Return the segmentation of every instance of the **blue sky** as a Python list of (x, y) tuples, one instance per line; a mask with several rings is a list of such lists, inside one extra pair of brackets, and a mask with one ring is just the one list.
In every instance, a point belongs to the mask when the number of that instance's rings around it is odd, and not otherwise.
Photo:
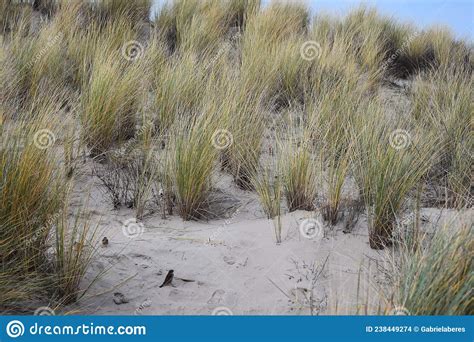
[[(425, 28), (437, 24), (448, 26), (458, 38), (468, 38), (473, 41), (474, 35), (474, 1), (462, 0), (374, 0), (370, 1), (342, 0), (305, 0), (313, 12), (323, 11), (333, 13), (344, 14), (351, 8), (355, 7), (362, 3), (376, 7), (381, 13), (391, 16), (402, 22), (410, 22), (421, 28)], [(270, 1), (264, 0), (265, 4)]]
[[(362, 2), (364, 3), (375, 6), (382, 13), (393, 17), (402, 22), (411, 22), (421, 28), (425, 28), (436, 24), (440, 24), (449, 27), (457, 38), (463, 38), (472, 41), (474, 40), (474, 0), (368, 0)], [(358, 6), (362, 1), (352, 0), (296, 0), (307, 3), (312, 12), (316, 13), (320, 11), (331, 13), (344, 15), (351, 8)], [(154, 0), (156, 3), (157, 8), (166, 0)], [(262, 0), (263, 5), (268, 3), (272, 0)]]

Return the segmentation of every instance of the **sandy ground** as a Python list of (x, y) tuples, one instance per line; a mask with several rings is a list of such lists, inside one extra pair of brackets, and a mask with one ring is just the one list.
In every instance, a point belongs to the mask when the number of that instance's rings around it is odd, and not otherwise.
[[(282, 216), (283, 238), (282, 244), (276, 244), (273, 221), (266, 219), (254, 193), (242, 191), (232, 184), (230, 177), (220, 176), (221, 202), (237, 203), (225, 218), (206, 221), (184, 221), (176, 215), (163, 219), (159, 212), (151, 213), (141, 222), (134, 221), (134, 212), (130, 209), (114, 210), (91, 176), (84, 176), (73, 195), (72, 203), (81, 203), (87, 193), (90, 201), (90, 212), (96, 220), (100, 220), (98, 242), (105, 235), (109, 241), (108, 247), (100, 246), (82, 284), (83, 288), (93, 283), (86, 295), (75, 305), (66, 309), (69, 313), (108, 315), (188, 315), (231, 314), (238, 315), (347, 314), (356, 312), (358, 302), (361, 312), (376, 313), (381, 302), (378, 294), (385, 280), (379, 272), (388, 251), (374, 251), (369, 248), (366, 218), (362, 215), (353, 232), (346, 234), (342, 231), (342, 224), (331, 229), (323, 226), (321, 218), (310, 212), (298, 211)], [(315, 219), (323, 229), (310, 238), (301, 233), (300, 228), (307, 218)], [(436, 222), (438, 210), (423, 210), (427, 222)], [(159, 287), (172, 268), (175, 278), (171, 286)], [(114, 302), (116, 292), (123, 294), (126, 303), (118, 304)], [(326, 259), (324, 270), (319, 272)], [(93, 185), (89, 192), (87, 184)]]
[[(83, 282), (83, 287), (94, 281), (86, 296), (75, 306), (67, 309), (86, 314), (212, 314), (216, 308), (225, 308), (234, 314), (310, 314), (312, 306), (314, 314), (352, 311), (357, 301), (357, 286), (359, 277), (374, 278), (367, 271), (372, 260), (380, 259), (381, 255), (369, 248), (366, 224), (363, 216), (354, 231), (349, 234), (342, 233), (342, 226), (329, 229), (322, 224), (321, 218), (310, 212), (298, 211), (284, 215), (282, 219), (282, 244), (275, 244), (274, 222), (265, 218), (257, 199), (255, 193), (242, 191), (233, 185), (230, 178), (221, 180), (222, 191), (237, 204), (225, 218), (206, 221), (184, 221), (176, 215), (163, 219), (158, 211), (139, 222), (134, 221), (134, 212), (130, 209), (113, 210), (104, 195), (94, 185), (89, 192), (87, 185), (96, 182), (89, 176), (85, 176), (73, 195), (72, 203), (82, 203), (85, 192), (89, 194), (90, 210), (96, 220), (100, 220), (98, 240), (106, 236), (110, 242), (107, 247), (99, 245), (97, 254)], [(308, 217), (319, 225), (310, 237), (301, 233), (300, 228)], [(160, 287), (169, 269), (174, 270), (175, 279), (172, 286)], [(114, 301), (114, 292), (121, 292), (129, 303), (117, 305)], [(317, 275), (328, 257), (324, 271)], [(95, 275), (107, 271), (96, 280)]]

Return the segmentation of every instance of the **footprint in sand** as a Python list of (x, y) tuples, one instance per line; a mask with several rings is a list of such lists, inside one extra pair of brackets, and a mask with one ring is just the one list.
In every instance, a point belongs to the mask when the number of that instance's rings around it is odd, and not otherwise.
[(115, 304), (119, 305), (124, 304), (129, 302), (129, 301), (123, 294), (119, 292), (116, 292), (115, 291), (113, 300)]
[(218, 304), (223, 303), (224, 299), (225, 291), (221, 289), (215, 290), (211, 297), (208, 301), (207, 303), (210, 304)]
[(171, 299), (175, 302), (181, 302), (188, 303), (192, 302), (192, 300), (196, 298), (197, 294), (195, 291), (175, 288), (174, 288), (169, 292), (168, 297)]
[(229, 265), (234, 265), (236, 261), (233, 257), (225, 256), (224, 256), (223, 260)]

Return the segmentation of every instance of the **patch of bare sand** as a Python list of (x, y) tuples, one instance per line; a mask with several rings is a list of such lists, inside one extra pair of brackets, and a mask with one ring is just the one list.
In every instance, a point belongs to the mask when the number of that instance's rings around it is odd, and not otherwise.
[[(195, 315), (208, 315), (218, 310), (224, 313), (231, 312), (236, 315), (346, 314), (363, 313), (376, 313), (384, 304), (379, 294), (384, 281), (379, 271), (384, 268), (384, 257), (390, 250), (382, 252), (371, 250), (368, 244), (367, 222), (363, 214), (352, 232), (345, 235), (342, 223), (331, 229), (323, 225), (320, 217), (314, 217), (324, 228), (324, 235), (309, 239), (300, 233), (301, 222), (307, 218), (313, 218), (314, 212), (297, 211), (282, 216), (283, 240), (278, 246), (275, 242), (273, 221), (266, 219), (254, 193), (242, 191), (234, 187), (230, 179), (221, 178), (220, 189), (225, 193), (238, 199), (239, 205), (225, 219), (205, 221), (184, 221), (176, 215), (163, 220), (159, 212), (148, 216), (133, 229), (143, 232), (132, 239), (124, 234), (124, 224), (135, 216), (131, 209), (113, 210), (90, 176), (86, 176), (72, 197), (77, 206), (83, 201), (88, 181), (92, 190), (88, 193), (92, 215), (100, 221), (100, 238), (108, 236), (109, 246), (98, 248), (98, 253), (84, 279), (83, 286), (88, 286), (101, 271), (108, 271), (94, 281), (86, 296), (68, 310), (75, 313), (106, 315)], [(424, 209), (422, 213), (427, 225), (440, 226), (442, 219), (450, 216), (449, 212), (441, 213), (435, 209)], [(174, 270), (173, 286), (160, 287), (170, 269)], [(127, 302), (117, 305), (114, 301), (116, 291), (123, 294)], [(324, 270), (318, 273), (327, 258)]]

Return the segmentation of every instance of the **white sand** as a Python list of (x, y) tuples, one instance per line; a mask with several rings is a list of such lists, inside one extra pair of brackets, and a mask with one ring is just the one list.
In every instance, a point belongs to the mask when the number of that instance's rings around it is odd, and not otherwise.
[[(108, 271), (94, 282), (85, 297), (67, 311), (80, 314), (121, 315), (140, 314), (144, 315), (195, 314), (209, 315), (217, 308), (225, 313), (229, 311), (235, 315), (292, 314), (311, 314), (307, 299), (313, 291), (314, 314), (347, 314), (356, 312), (356, 304), (367, 304), (369, 313), (376, 313), (379, 305), (384, 305), (378, 293), (386, 281), (377, 270), (382, 268), (384, 256), (391, 251), (372, 251), (368, 244), (367, 222), (363, 214), (354, 231), (348, 234), (342, 233), (342, 223), (330, 230), (325, 227), (325, 237), (310, 239), (304, 237), (299, 230), (300, 222), (315, 213), (299, 211), (282, 216), (283, 234), (283, 243), (276, 245), (272, 221), (265, 218), (257, 199), (255, 193), (242, 191), (233, 185), (230, 178), (220, 175), (218, 184), (223, 194), (240, 202), (238, 210), (227, 219), (204, 221), (184, 221), (176, 215), (163, 220), (159, 212), (152, 213), (130, 229), (143, 227), (143, 234), (134, 238), (129, 238), (123, 233), (124, 222), (135, 217), (132, 209), (113, 210), (110, 204), (90, 176), (83, 176), (73, 196), (73, 206), (81, 203), (88, 188), (86, 184), (93, 184), (89, 197), (92, 216), (100, 221), (100, 241), (104, 235), (109, 238), (109, 246), (103, 247), (99, 244), (98, 252), (81, 286), (88, 286), (95, 276), (103, 270)], [(304, 276), (310, 276), (310, 272), (302, 268), (303, 263), (321, 265), (329, 254), (327, 266), (314, 286)], [(173, 286), (160, 287), (169, 269), (174, 269), (175, 277), (193, 281), (173, 280)], [(114, 303), (114, 292), (121, 292), (130, 302), (119, 305)], [(422, 211), (430, 219), (431, 224), (435, 224), (439, 211), (431, 209)], [(296, 270), (295, 261), (300, 266), (300, 272)]]
[[(350, 310), (355, 303), (359, 270), (364, 274), (369, 262), (367, 257), (380, 258), (380, 254), (369, 249), (366, 225), (363, 217), (352, 234), (344, 234), (339, 226), (325, 233), (326, 237), (310, 239), (304, 237), (299, 230), (300, 222), (315, 213), (299, 211), (282, 216), (283, 234), (283, 243), (276, 245), (273, 222), (265, 218), (255, 194), (237, 189), (229, 179), (220, 180), (225, 192), (239, 199), (241, 207), (227, 219), (204, 221), (184, 221), (176, 215), (163, 220), (157, 211), (142, 221), (144, 232), (139, 237), (129, 238), (123, 232), (123, 223), (135, 216), (131, 209), (112, 210), (105, 196), (94, 187), (90, 194), (90, 206), (95, 218), (101, 219), (99, 240), (106, 235), (110, 241), (108, 247), (98, 247), (98, 254), (84, 280), (83, 287), (88, 285), (100, 271), (108, 269), (93, 285), (85, 297), (75, 306), (69, 309), (85, 314), (211, 314), (215, 308), (226, 307), (234, 314), (310, 314), (307, 298), (312, 288), (316, 307), (314, 313), (335, 313), (337, 304), (339, 313)], [(303, 263), (321, 265), (329, 254), (329, 258), (326, 269), (313, 287), (305, 277), (310, 275), (309, 271), (296, 271), (295, 261), (302, 269)], [(91, 178), (84, 177), (73, 197), (73, 202), (80, 203)], [(175, 277), (195, 281), (189, 282), (175, 279), (172, 286), (159, 288), (170, 268), (174, 270)], [(118, 305), (113, 302), (113, 292), (122, 292), (130, 302)], [(138, 224), (130, 229), (141, 228)]]

